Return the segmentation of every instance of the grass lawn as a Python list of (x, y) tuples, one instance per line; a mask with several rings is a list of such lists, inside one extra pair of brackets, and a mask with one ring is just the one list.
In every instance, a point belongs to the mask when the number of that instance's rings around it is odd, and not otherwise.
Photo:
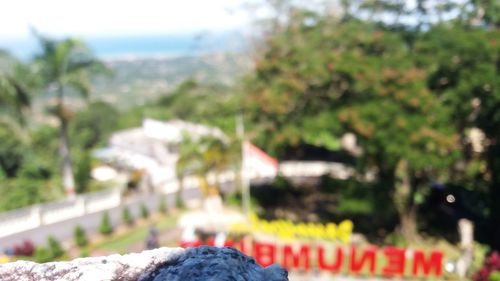
[(148, 234), (149, 228), (151, 224), (154, 224), (159, 231), (160, 232), (167, 229), (171, 228), (175, 226), (177, 221), (177, 216), (162, 216), (153, 220), (149, 220), (148, 222), (134, 227), (124, 233), (116, 236), (112, 236), (99, 244), (91, 248), (94, 250), (99, 250), (110, 251), (122, 254), (127, 253), (130, 246), (144, 241), (144, 240)]

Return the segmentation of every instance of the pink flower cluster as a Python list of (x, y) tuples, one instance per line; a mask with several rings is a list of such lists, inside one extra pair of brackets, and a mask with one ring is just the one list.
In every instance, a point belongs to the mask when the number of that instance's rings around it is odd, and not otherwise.
[(500, 273), (500, 254), (496, 251), (494, 251), (486, 260), (482, 268), (477, 272), (473, 275), (473, 280), (476, 281), (490, 281), (490, 275), (492, 272), (499, 271)]

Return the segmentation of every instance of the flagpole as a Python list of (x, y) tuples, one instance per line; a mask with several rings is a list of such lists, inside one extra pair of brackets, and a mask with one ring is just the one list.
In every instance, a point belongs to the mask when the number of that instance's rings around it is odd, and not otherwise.
[(247, 174), (246, 176), (245, 157), (245, 134), (244, 125), (243, 112), (241, 111), (237, 117), (237, 134), (241, 142), (241, 156), (240, 173), (242, 201), (242, 206), (244, 213), (247, 217), (249, 216), (251, 211), (250, 202), (249, 179)]

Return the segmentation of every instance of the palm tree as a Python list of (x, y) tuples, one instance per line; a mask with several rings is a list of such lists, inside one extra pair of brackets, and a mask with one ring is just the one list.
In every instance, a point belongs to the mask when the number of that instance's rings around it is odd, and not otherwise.
[(20, 62), (14, 57), (5, 51), (0, 50), (0, 121), (3, 123), (24, 125), (25, 121), (25, 115), (26, 111), (30, 106), (30, 101), (29, 89), (31, 89), (34, 84), (33, 76), (29, 72), (29, 68)]
[(33, 32), (41, 46), (41, 52), (35, 57), (34, 62), (40, 73), (44, 87), (48, 90), (56, 94), (56, 103), (53, 113), (59, 119), (60, 127), (60, 156), (62, 159), (62, 175), (63, 187), (68, 195), (73, 195), (75, 191), (75, 186), (72, 163), (70, 154), (68, 134), (68, 124), (71, 115), (70, 110), (66, 107), (65, 98), (69, 91), (76, 93), (87, 100), (91, 89), (90, 78), (91, 74), (103, 73), (105, 69), (104, 65), (98, 61), (84, 42), (74, 39), (55, 40), (46, 38), (35, 31)]
[(203, 160), (205, 164), (207, 171), (213, 171), (215, 176), (217, 190), (220, 194), (221, 187), (220, 178), (220, 174), (226, 170), (233, 168), (237, 165), (240, 157), (239, 148), (237, 142), (224, 140), (222, 139), (210, 137), (206, 137), (201, 140), (202, 146), (204, 147), (203, 154)]
[(175, 201), (178, 208), (182, 208), (184, 206), (184, 202), (182, 198), (182, 194), (184, 189), (184, 179), (185, 175), (189, 172), (196, 172), (201, 163), (201, 153), (199, 149), (199, 145), (188, 137), (189, 136), (184, 135), (179, 145), (178, 158), (176, 164), (176, 176), (179, 184), (177, 192)]

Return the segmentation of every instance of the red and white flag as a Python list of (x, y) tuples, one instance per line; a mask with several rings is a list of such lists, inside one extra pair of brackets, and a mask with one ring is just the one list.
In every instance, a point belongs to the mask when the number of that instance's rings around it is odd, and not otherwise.
[(278, 160), (272, 157), (256, 146), (251, 143), (246, 141), (243, 146), (243, 167), (245, 171), (251, 175), (251, 177), (275, 177), (278, 173)]

